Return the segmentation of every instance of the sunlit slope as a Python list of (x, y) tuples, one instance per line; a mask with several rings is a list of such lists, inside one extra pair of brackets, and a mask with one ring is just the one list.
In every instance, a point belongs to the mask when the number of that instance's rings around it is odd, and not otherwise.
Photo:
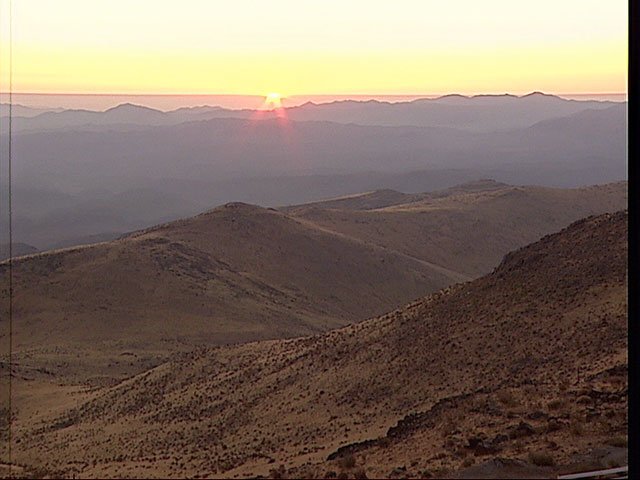
[[(456, 285), (378, 318), (308, 338), (264, 342), (193, 352), (97, 394), (93, 400), (36, 426), (25, 426), (16, 433), (16, 459), (29, 466), (48, 464), (50, 469), (78, 469), (82, 476), (155, 476), (216, 475), (225, 477), (264, 474), (281, 463), (295, 476), (322, 476), (326, 471), (344, 469), (332, 460), (353, 452), (370, 476), (383, 477), (399, 464), (411, 475), (440, 468), (459, 469), (465, 456), (522, 457), (528, 451), (550, 449), (558, 463), (569, 462), (573, 455), (626, 431), (625, 377), (615, 373), (626, 368), (627, 328), (627, 211), (580, 220), (560, 232), (507, 255), (492, 273), (469, 283)], [(491, 453), (469, 446), (474, 437)], [(46, 446), (56, 444), (55, 453), (48, 453)]]
[[(490, 181), (480, 181), (461, 185), (447, 190), (407, 196), (398, 202), (398, 196), (379, 192), (330, 201), (286, 208), (290, 215), (330, 230), (452, 269), (464, 274), (475, 276), (486, 273), (497, 264), (506, 252), (532, 242), (585, 216), (615, 211), (627, 207), (627, 183), (623, 182), (572, 189), (559, 189), (529, 186), (512, 186)], [(377, 201), (383, 197), (389, 200), (387, 204)]]

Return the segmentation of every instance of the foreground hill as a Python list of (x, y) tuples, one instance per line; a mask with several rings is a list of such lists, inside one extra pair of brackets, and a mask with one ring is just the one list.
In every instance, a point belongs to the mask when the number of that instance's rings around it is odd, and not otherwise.
[[(15, 319), (13, 341), (15, 352), (63, 348), (52, 357), (63, 358), (63, 350), (74, 360), (78, 347), (98, 350), (105, 348), (118, 354), (126, 350), (167, 352), (198, 344), (222, 344), (312, 334), (382, 313), (398, 304), (469, 277), (442, 267), (302, 223), (279, 212), (245, 204), (229, 204), (195, 217), (159, 226), (112, 242), (55, 251), (19, 258), (14, 261), (14, 307)], [(8, 266), (5, 262), (0, 267), (3, 278)], [(2, 301), (3, 318), (6, 314), (7, 302)], [(1, 296), (8, 294), (5, 283)]]
[(49, 417), (35, 414), (17, 421), (14, 434), (14, 460), (20, 465), (68, 475), (95, 476), (251, 476), (275, 470), (274, 475), (319, 476), (344, 471), (347, 475), (392, 476), (439, 476), (497, 456), (524, 461), (495, 463), (519, 468), (522, 476), (544, 475), (553, 477), (558, 470), (585, 467), (574, 463), (593, 447), (612, 443), (598, 461), (616, 463), (626, 434), (627, 302), (627, 211), (580, 220), (562, 231), (507, 255), (493, 273), (472, 282), (456, 285), (383, 316), (320, 335), (296, 339), (263, 342), (192, 352), (113, 387), (92, 393), (85, 403)]

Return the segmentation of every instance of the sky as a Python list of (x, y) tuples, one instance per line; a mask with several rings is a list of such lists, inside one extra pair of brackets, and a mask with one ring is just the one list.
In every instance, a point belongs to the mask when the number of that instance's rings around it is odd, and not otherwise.
[(390, 95), (507, 93), (522, 94), (540, 90), (549, 93), (611, 93), (627, 91), (628, 14), (626, 0), (539, 0), (535, 2), (456, 0), (98, 0), (13, 0), (9, 19), (9, 0), (0, 0), (0, 90), (8, 91), (9, 31), (12, 39), (12, 87), (14, 92), (73, 93), (265, 95), (276, 92), (283, 96), (312, 95), (385, 94)]

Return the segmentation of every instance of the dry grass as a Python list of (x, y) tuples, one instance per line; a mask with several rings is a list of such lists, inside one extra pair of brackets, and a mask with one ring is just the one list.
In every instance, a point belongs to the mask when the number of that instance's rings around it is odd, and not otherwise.
[[(110, 388), (104, 388), (73, 399), (61, 409), (18, 418), (14, 432), (16, 462), (71, 474), (72, 469), (83, 468), (79, 476), (109, 477), (183, 477), (215, 471), (217, 476), (266, 476), (280, 461), (289, 467), (283, 475), (290, 477), (320, 476), (335, 465), (326, 456), (351, 443), (359, 457), (367, 454), (367, 474), (376, 478), (405, 465), (407, 477), (420, 471), (457, 470), (464, 460), (459, 449), (478, 456), (499, 455), (509, 458), (552, 448), (555, 462), (568, 462), (573, 451), (586, 451), (590, 444), (624, 432), (625, 415), (613, 415), (610, 429), (572, 436), (563, 412), (554, 416), (563, 427), (548, 434), (538, 427), (548, 424), (545, 415), (528, 418), (527, 414), (508, 416), (486, 385), (500, 385), (506, 378), (515, 398), (526, 399), (525, 387), (537, 386), (542, 406), (557, 397), (559, 379), (568, 378), (575, 389), (566, 392), (568, 414), (576, 418), (588, 414), (587, 408), (626, 413), (626, 394), (604, 395), (596, 406), (574, 403), (576, 388), (587, 388), (576, 372), (600, 372), (625, 363), (626, 339), (626, 217), (622, 214), (592, 218), (507, 256), (496, 272), (472, 282), (452, 287), (383, 316), (315, 336), (191, 351)], [(454, 418), (460, 433), (451, 436), (447, 449), (438, 426)], [(518, 446), (507, 435), (522, 422), (529, 424)], [(76, 422), (68, 428), (53, 428), (74, 411)], [(387, 433), (393, 440), (385, 449), (373, 440)], [(341, 474), (352, 476), (356, 463), (343, 469)], [(17, 390), (31, 381), (15, 379)], [(471, 453), (469, 437), (479, 439)]]

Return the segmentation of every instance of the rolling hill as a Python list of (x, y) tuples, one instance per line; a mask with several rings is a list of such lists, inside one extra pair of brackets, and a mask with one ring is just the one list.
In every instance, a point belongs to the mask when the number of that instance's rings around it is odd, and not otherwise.
[(578, 469), (596, 458), (594, 447), (601, 447), (597, 462), (618, 462), (626, 434), (627, 304), (627, 211), (585, 218), (558, 232), (508, 254), (490, 274), (465, 284), (457, 284), (377, 318), (311, 337), (196, 350), (109, 388), (87, 393), (65, 407), (19, 415), (14, 431), (14, 456), (25, 471), (94, 477), (116, 476), (165, 477), (198, 475), (243, 478), (260, 475), (307, 477), (357, 476), (392, 477), (439, 476), (462, 471), (475, 463), (488, 474), (483, 459), (496, 459), (488, 475), (496, 477), (496, 469), (509, 467), (511, 477), (554, 476), (559, 472)]
[[(103, 243), (29, 255), (14, 260), (14, 354), (22, 364), (55, 372), (68, 383), (110, 384), (166, 359), (169, 354), (203, 345), (217, 345), (313, 334), (379, 315), (413, 299), (491, 271), (505, 253), (559, 229), (582, 216), (625, 209), (627, 202), (626, 182), (575, 189), (549, 189), (537, 187), (515, 187), (488, 180), (460, 185), (443, 191), (412, 195), (384, 191), (278, 210), (237, 203), (228, 204), (195, 217), (164, 224)], [(2, 282), (2, 309), (6, 316), (6, 282)], [(135, 351), (137, 357), (123, 361), (121, 355)], [(0, 263), (0, 273), (5, 278), (7, 263)]]
[[(396, 304), (468, 277), (439, 266), (302, 223), (276, 211), (238, 203), (217, 208), (199, 216), (139, 232), (115, 241), (22, 257), (14, 260), (14, 348), (16, 352), (50, 352), (52, 348), (62, 348), (76, 364), (76, 352), (105, 350), (116, 356), (130, 348), (140, 352), (169, 352), (204, 344), (209, 345), (311, 334), (382, 313)], [(2, 292), (3, 317), (6, 318), (6, 282)], [(5, 262), (0, 268), (3, 279), (8, 266)]]
[(338, 233), (449, 268), (466, 275), (475, 276), (486, 273), (497, 264), (505, 253), (533, 241), (564, 226), (581, 217), (625, 208), (627, 201), (627, 182), (571, 189), (558, 189), (530, 186), (511, 186), (490, 180), (465, 183), (439, 192), (405, 195), (398, 192), (380, 191), (320, 202), (283, 208), (290, 216)]

